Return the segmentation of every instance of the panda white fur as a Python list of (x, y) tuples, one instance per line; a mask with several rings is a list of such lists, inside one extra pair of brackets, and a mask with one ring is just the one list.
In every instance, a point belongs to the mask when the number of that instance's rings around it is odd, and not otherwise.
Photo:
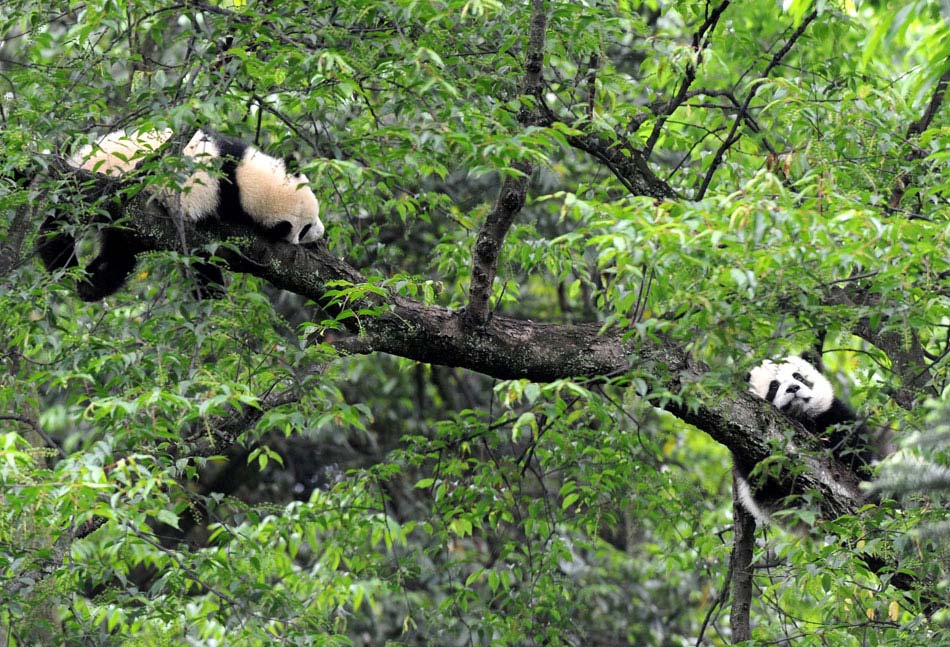
[[(769, 402), (817, 436), (836, 458), (863, 479), (870, 476), (872, 462), (877, 456), (866, 428), (859, 424), (854, 411), (844, 402), (836, 396), (831, 382), (813, 365), (799, 356), (789, 356), (780, 362), (765, 361), (750, 372), (748, 380), (751, 392)], [(791, 492), (788, 484), (773, 478), (761, 479), (754, 488), (748, 479), (753, 466), (742, 466), (737, 463), (737, 495), (742, 505), (762, 524), (769, 523), (771, 514), (781, 507), (781, 503)]]
[[(181, 191), (161, 190), (157, 196), (170, 211), (181, 213), (200, 226), (213, 227), (215, 222), (228, 221), (251, 226), (267, 239), (284, 241), (293, 244), (306, 244), (322, 238), (324, 226), (319, 217), (319, 203), (309, 186), (306, 176), (288, 173), (283, 162), (238, 139), (200, 129), (183, 149), (184, 155), (200, 165), (184, 183)], [(129, 173), (173, 136), (171, 129), (128, 133), (120, 130), (105, 135), (94, 144), (82, 147), (68, 162), (74, 167), (113, 176)], [(88, 301), (97, 300), (118, 290), (135, 267), (136, 257), (142, 250), (118, 228), (105, 227), (100, 232), (100, 254), (86, 267), (86, 278), (78, 287), (79, 296)], [(61, 216), (53, 213), (42, 225), (39, 253), (49, 271), (76, 265), (74, 238), (60, 227)], [(209, 263), (199, 263), (195, 267), (200, 288), (224, 282), (219, 269)]]

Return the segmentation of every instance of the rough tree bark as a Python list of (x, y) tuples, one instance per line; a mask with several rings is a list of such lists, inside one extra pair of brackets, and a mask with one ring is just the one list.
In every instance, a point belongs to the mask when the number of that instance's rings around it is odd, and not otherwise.
[[(740, 643), (751, 639), (750, 613), (753, 584), (753, 568), (752, 564), (755, 541), (754, 533), (756, 528), (755, 519), (742, 505), (734, 493), (733, 504), (733, 515), (734, 537), (730, 560), (732, 580), (730, 584), (733, 602), (730, 614), (731, 639), (733, 643)], [(739, 475), (734, 469), (733, 478), (733, 491), (736, 492)]]

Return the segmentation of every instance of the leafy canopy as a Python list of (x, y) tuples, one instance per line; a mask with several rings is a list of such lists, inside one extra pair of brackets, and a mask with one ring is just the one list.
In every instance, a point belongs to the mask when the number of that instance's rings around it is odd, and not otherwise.
[[(419, 2), (260, 0), (156, 2), (6, 0), (0, 10), (0, 210), (7, 215), (0, 239), (0, 518), (0, 633), (10, 645), (697, 644), (729, 644), (730, 457), (727, 449), (674, 414), (742, 399), (744, 371), (761, 358), (823, 345), (827, 366), (870, 420), (901, 434), (930, 424), (921, 403), (946, 392), (949, 113), (936, 98), (950, 55), (945, 2), (647, 0), (517, 3), (482, 0)], [(83, 304), (74, 294), (78, 268), (49, 276), (30, 255), (40, 220), (54, 209), (70, 213), (84, 261), (94, 255), (95, 212), (106, 205), (84, 199), (50, 159), (115, 128), (210, 128), (249, 140), (307, 173), (323, 207), (329, 250), (369, 277), (363, 282), (329, 281), (319, 304), (235, 272), (222, 299), (197, 301), (190, 296), (194, 253), (225, 254), (236, 242), (144, 255), (127, 287), (100, 303)], [(769, 530), (769, 552), (758, 548), (752, 621), (754, 645), (923, 645), (948, 641), (944, 624), (928, 621), (924, 583), (944, 580), (947, 548), (913, 531), (944, 513), (914, 501), (828, 522), (808, 540)], [(496, 314), (551, 324), (587, 324), (617, 337), (625, 353), (652, 344), (680, 350), (709, 368), (691, 383), (662, 363), (630, 361), (608, 376), (564, 373), (548, 383), (503, 379), (402, 357), (360, 353), (360, 333), (394, 312), (390, 295), (456, 310), (469, 304), (478, 229), (495, 214), (502, 183), (532, 167), (526, 202), (504, 237), (489, 300)], [(169, 154), (120, 189), (120, 200), (180, 181), (184, 164)], [(529, 37), (539, 4), (546, 19), (540, 92), (525, 92)], [(863, 555), (883, 555), (923, 584), (910, 591), (889, 586), (891, 571), (871, 572)]]

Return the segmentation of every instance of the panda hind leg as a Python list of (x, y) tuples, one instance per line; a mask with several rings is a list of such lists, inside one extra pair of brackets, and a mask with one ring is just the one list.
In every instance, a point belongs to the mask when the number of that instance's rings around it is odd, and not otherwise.
[(121, 288), (135, 268), (139, 247), (117, 230), (105, 229), (100, 235), (100, 254), (85, 267), (86, 277), (77, 284), (77, 294), (85, 301), (96, 301), (114, 293)]
[(223, 297), (225, 293), (224, 278), (222, 271), (219, 267), (209, 262), (194, 262), (191, 266), (193, 273), (194, 285), (193, 292), (194, 296), (197, 300), (208, 299), (218, 299)]

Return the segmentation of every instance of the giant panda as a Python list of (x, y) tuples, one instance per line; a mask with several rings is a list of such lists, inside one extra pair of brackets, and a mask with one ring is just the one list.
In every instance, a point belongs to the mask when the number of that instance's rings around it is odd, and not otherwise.
[[(324, 226), (319, 217), (319, 203), (309, 186), (306, 176), (288, 173), (283, 162), (238, 139), (200, 129), (183, 149), (183, 154), (201, 166), (185, 180), (181, 191), (157, 190), (157, 197), (170, 212), (181, 214), (203, 228), (213, 227), (220, 221), (249, 225), (267, 239), (305, 245), (323, 237)], [(75, 168), (115, 176), (131, 172), (147, 157), (157, 152), (174, 135), (170, 129), (142, 131), (114, 131), (102, 137), (93, 145), (84, 146), (67, 161)], [(80, 297), (87, 301), (98, 300), (118, 290), (135, 267), (137, 254), (144, 250), (118, 227), (104, 226), (99, 233), (99, 255), (86, 266), (86, 278), (76, 287)], [(47, 269), (51, 271), (76, 265), (75, 238), (62, 225), (62, 214), (54, 213), (43, 221), (38, 251)], [(220, 270), (208, 262), (195, 265), (199, 288), (224, 282)]]
[[(868, 429), (860, 423), (852, 408), (837, 396), (831, 383), (815, 366), (799, 356), (787, 356), (780, 362), (764, 361), (749, 373), (748, 380), (751, 393), (769, 402), (785, 414), (801, 423), (806, 429), (816, 435), (838, 460), (847, 466), (860, 478), (870, 478), (873, 461), (879, 457)], [(740, 503), (761, 524), (768, 524), (772, 514), (781, 508), (782, 501), (791, 493), (789, 485), (771, 477), (759, 479), (755, 487), (749, 481), (751, 469), (745, 469), (737, 463), (737, 493)]]

